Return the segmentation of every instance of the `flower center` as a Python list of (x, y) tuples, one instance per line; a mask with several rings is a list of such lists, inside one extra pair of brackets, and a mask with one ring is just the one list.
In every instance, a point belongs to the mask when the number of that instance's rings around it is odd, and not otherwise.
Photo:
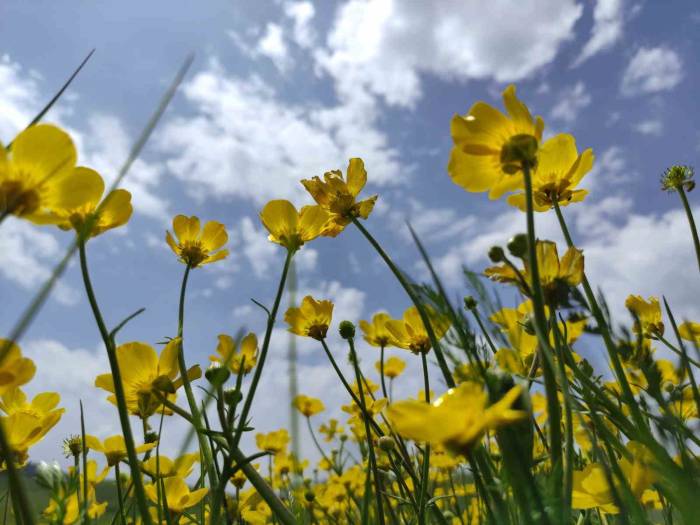
[(538, 147), (538, 141), (533, 135), (525, 134), (518, 134), (513, 136), (502, 146), (501, 150), (500, 161), (502, 169), (505, 173), (512, 175), (522, 170), (523, 165), (527, 164), (531, 169), (535, 167), (537, 163), (537, 159), (536, 155)]
[(20, 181), (16, 180), (10, 180), (0, 183), (0, 213), (6, 213), (21, 216), (33, 213), (39, 208), (40, 200), (38, 192), (31, 188), (26, 190)]
[(180, 255), (182, 260), (192, 268), (196, 267), (204, 261), (207, 257), (207, 253), (201, 246), (199, 242), (194, 242), (190, 243), (186, 243), (181, 249)]

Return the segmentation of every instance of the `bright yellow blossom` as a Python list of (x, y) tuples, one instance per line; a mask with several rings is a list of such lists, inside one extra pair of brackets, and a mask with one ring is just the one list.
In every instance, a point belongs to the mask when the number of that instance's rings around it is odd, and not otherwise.
[(389, 314), (382, 312), (374, 315), (372, 318), (371, 322), (362, 320), (358, 323), (363, 333), (363, 339), (372, 346), (381, 347), (393, 346), (393, 337), (385, 325), (391, 318)]
[(181, 262), (193, 268), (221, 260), (227, 257), (230, 252), (226, 249), (221, 249), (228, 240), (228, 235), (223, 224), (215, 221), (208, 221), (200, 230), (200, 219), (195, 216), (188, 217), (183, 215), (177, 215), (173, 220), (172, 227), (177, 240), (171, 235), (170, 231), (166, 231), (166, 241), (172, 250), (178, 257)]
[(261, 433), (256, 434), (256, 443), (259, 449), (263, 451), (267, 451), (276, 454), (283, 452), (286, 448), (290, 441), (290, 436), (285, 428), (265, 434)]
[[(133, 342), (120, 345), (116, 350), (117, 357), (122, 377), (122, 381), (129, 413), (146, 419), (160, 409), (162, 404), (158, 396), (158, 392), (173, 402), (175, 398), (175, 392), (182, 384), (182, 378), (179, 378), (178, 355), (180, 340), (176, 338), (168, 343), (159, 356), (150, 345), (140, 342)], [(109, 402), (116, 404), (116, 398), (114, 394), (114, 381), (111, 373), (98, 375), (94, 385), (113, 394), (108, 397)], [(199, 378), (201, 374), (200, 366), (196, 365), (188, 370), (188, 377), (192, 380)], [(166, 414), (171, 413), (166, 410)]]
[(355, 218), (367, 219), (375, 204), (377, 195), (361, 201), (357, 201), (357, 197), (366, 184), (367, 176), (363, 160), (359, 158), (351, 158), (348, 165), (346, 179), (344, 179), (341, 170), (334, 170), (325, 173), (323, 182), (318, 176), (301, 181), (308, 192), (320, 206), (329, 212), (330, 216), (322, 234), (335, 237)]
[(519, 386), (512, 387), (501, 399), (490, 405), (488, 394), (480, 384), (465, 382), (447, 392), (431, 404), (415, 400), (407, 400), (394, 403), (387, 408), (388, 419), (398, 434), (415, 441), (444, 446), (448, 450), (454, 453), (465, 453), (480, 440), (485, 432), (527, 418), (527, 412), (511, 408), (518, 399), (523, 389)]
[(326, 442), (331, 442), (336, 436), (344, 433), (344, 427), (340, 426), (338, 420), (333, 418), (328, 421), (328, 424), (322, 424), (319, 428), (319, 432), (323, 434)]
[(218, 344), (216, 349), (217, 355), (211, 355), (210, 360), (227, 367), (235, 374), (243, 373), (247, 374), (253, 369), (257, 362), (258, 350), (258, 344), (257, 337), (254, 333), (250, 333), (242, 339), (238, 348), (236, 342), (231, 336), (224, 334), (218, 336)]
[(14, 139), (10, 152), (0, 143), (0, 216), (13, 215), (41, 224), (52, 224), (55, 220), (54, 211), (60, 208), (62, 203), (67, 199), (78, 197), (74, 192), (81, 193), (81, 189), (73, 186), (70, 181), (74, 173), (77, 156), (76, 149), (70, 136), (58, 127), (47, 124), (38, 124), (25, 129)]
[[(187, 509), (199, 503), (207, 494), (209, 488), (203, 488), (191, 491), (184, 479), (180, 477), (168, 477), (163, 480), (164, 499), (167, 503), (168, 510), (172, 513), (176, 515), (180, 514)], [(158, 490), (155, 484), (148, 484), (144, 488), (148, 498), (155, 503), (159, 503)]]
[(573, 471), (572, 508), (579, 509), (599, 508), (601, 511), (609, 513), (617, 513), (618, 509), (614, 502), (613, 493), (608, 482), (604, 468), (599, 463), (591, 463), (585, 467), (582, 471)]
[(34, 362), (29, 358), (23, 357), (19, 346), (13, 342), (0, 338), (0, 352), (6, 351), (3, 358), (0, 362), (0, 395), (5, 393), (29, 382), (34, 376), (36, 369)]
[[(52, 520), (58, 519), (59, 515), (63, 515), (63, 525), (70, 525), (78, 522), (83, 505), (82, 500), (85, 476), (82, 472), (79, 477), (79, 481), (77, 489), (68, 496), (65, 501), (65, 507), (61, 509), (56, 500), (52, 498), (46, 508), (43, 512), (43, 516)], [(96, 499), (96, 486), (105, 479), (109, 471), (109, 467), (104, 468), (98, 475), (98, 466), (96, 461), (88, 459), (87, 466), (88, 506), (88, 516), (92, 519), (96, 519), (103, 515), (107, 510), (108, 502), (98, 503)], [(70, 467), (69, 472), (74, 473), (74, 467)]]
[(466, 115), (454, 115), (451, 124), (451, 134), (454, 142), (448, 167), (449, 175), (456, 184), (471, 192), (480, 192), (489, 191), (489, 199), (496, 199), (508, 192), (523, 188), (523, 178), (516, 175), (522, 168), (522, 160), (526, 160), (529, 164), (535, 164), (538, 145), (541, 140), (544, 124), (540, 116), (533, 119), (528, 109), (516, 96), (515, 86), (511, 85), (503, 91), (503, 101), (509, 116), (503, 115), (500, 111), (481, 101), (474, 104)]
[(269, 240), (285, 247), (293, 253), (306, 243), (320, 236), (330, 216), (328, 212), (320, 206), (303, 206), (299, 212), (290, 201), (284, 200), (273, 200), (268, 202), (260, 213), (261, 221), (269, 233)]
[[(404, 370), (406, 366), (406, 362), (401, 359), (397, 357), (392, 356), (387, 359), (384, 364), (384, 375), (389, 378), (393, 379), (399, 376)], [(375, 364), (375, 367), (379, 372), (381, 368), (381, 364), (378, 360)]]
[[(546, 141), (540, 149), (538, 156), (538, 162), (532, 177), (534, 207), (535, 211), (543, 212), (552, 208), (555, 201), (561, 206), (565, 206), (572, 202), (581, 202), (589, 192), (583, 189), (575, 189), (581, 180), (593, 168), (594, 156), (590, 148), (585, 150), (582, 154), (578, 154), (574, 137), (568, 134), (559, 134)], [(521, 192), (508, 197), (507, 202), (511, 205), (526, 211), (525, 193)]]
[(158, 476), (162, 478), (171, 477), (177, 477), (186, 478), (190, 476), (192, 472), (194, 463), (200, 460), (200, 455), (198, 452), (184, 454), (173, 460), (166, 456), (162, 455), (156, 456), (152, 456), (142, 464), (144, 471), (153, 477)]
[(700, 323), (692, 322), (683, 322), (678, 328), (680, 337), (686, 340), (690, 341), (694, 343), (700, 343)]
[[(103, 453), (107, 461), (108, 466), (113, 466), (127, 458), (127, 453), (125, 441), (123, 435), (116, 435), (106, 438), (103, 442), (93, 435), (86, 435), (85, 440), (87, 447), (92, 450)], [(156, 447), (156, 443), (147, 443), (135, 448), (136, 453), (144, 453)]]
[(310, 417), (319, 413), (325, 409), (323, 402), (319, 399), (310, 397), (305, 395), (298, 395), (293, 399), (292, 403), (295, 408), (306, 417)]
[[(418, 311), (414, 305), (405, 310), (402, 320), (397, 320), (391, 319), (386, 322), (386, 328), (394, 339), (393, 343), (395, 346), (409, 350), (415, 354), (426, 353), (430, 351), (431, 345), (427, 331)], [(442, 316), (437, 315), (431, 308), (426, 307), (432, 328), (436, 339), (439, 340), (445, 335), (451, 325), (448, 320)]]
[(300, 307), (292, 307), (287, 310), (284, 317), (285, 321), (289, 326), (288, 330), (293, 333), (302, 336), (307, 336), (319, 340), (325, 339), (327, 331), (332, 319), (333, 303), (327, 300), (317, 300), (310, 296), (305, 296), (302, 301)]
[[(96, 171), (85, 167), (78, 167), (69, 179), (68, 188), (70, 189), (53, 212), (57, 226), (64, 230), (75, 229), (79, 234), (89, 218), (92, 222), (91, 232), (85, 234), (86, 238), (97, 236), (107, 230), (121, 226), (127, 223), (133, 211), (131, 203), (131, 195), (128, 191), (121, 189), (114, 190), (101, 202), (105, 187), (104, 180)], [(99, 216), (94, 216), (99, 207)]]
[(636, 318), (634, 325), (634, 331), (648, 338), (653, 338), (657, 336), (662, 336), (664, 332), (664, 327), (659, 300), (655, 297), (649, 297), (647, 302), (640, 295), (629, 295), (625, 301), (625, 305)]

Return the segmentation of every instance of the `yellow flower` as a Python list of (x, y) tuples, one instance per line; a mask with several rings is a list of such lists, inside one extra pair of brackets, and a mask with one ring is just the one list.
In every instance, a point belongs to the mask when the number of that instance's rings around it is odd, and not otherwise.
[[(125, 441), (123, 435), (116, 435), (106, 438), (103, 443), (96, 437), (92, 435), (86, 435), (85, 440), (87, 447), (92, 450), (103, 453), (106, 458), (108, 466), (113, 466), (127, 458), (127, 453)], [(137, 453), (144, 453), (156, 447), (156, 443), (147, 443), (135, 448)]]
[(393, 337), (386, 326), (387, 321), (392, 320), (388, 313), (378, 313), (373, 316), (371, 323), (364, 320), (359, 321), (360, 328), (363, 332), (364, 339), (372, 346), (381, 347), (393, 346)]
[(680, 337), (686, 340), (690, 341), (694, 343), (700, 343), (700, 323), (692, 322), (683, 322), (678, 328)]
[[(83, 484), (85, 479), (84, 473), (80, 473), (78, 488), (67, 497), (65, 502), (65, 506), (62, 510), (55, 499), (51, 499), (48, 506), (42, 513), (44, 517), (48, 518), (53, 522), (57, 520), (59, 516), (63, 516), (62, 524), (67, 525), (77, 523), (80, 517), (80, 512), (83, 505), (79, 498), (79, 492), (82, 499)], [(98, 475), (97, 470), (97, 463), (93, 460), (88, 460), (87, 465), (88, 507), (88, 516), (92, 519), (97, 519), (106, 512), (108, 502), (97, 503), (96, 499), (96, 486), (105, 479), (109, 471), (109, 467), (104, 468)], [(70, 467), (69, 471), (74, 474), (74, 468)]]
[(15, 138), (10, 152), (0, 143), (0, 216), (11, 214), (39, 224), (49, 224), (54, 222), (53, 210), (59, 209), (62, 202), (70, 197), (75, 188), (70, 182), (74, 172), (77, 155), (75, 147), (69, 135), (56, 126), (45, 124), (38, 124), (23, 131)]
[(617, 513), (620, 511), (614, 503), (614, 497), (606, 476), (604, 468), (599, 463), (590, 463), (586, 468), (581, 471), (573, 471), (572, 508), (579, 509), (599, 508), (601, 511), (609, 513)]
[[(154, 349), (150, 345), (140, 342), (132, 342), (121, 345), (116, 349), (117, 357), (122, 377), (122, 381), (129, 413), (146, 419), (161, 409), (161, 403), (155, 392), (159, 392), (171, 401), (175, 401), (175, 392), (182, 384), (182, 378), (178, 378), (179, 369), (177, 360), (180, 342), (179, 338), (175, 338), (166, 345), (159, 357)], [(114, 394), (114, 381), (111, 373), (99, 375), (96, 379), (95, 386)], [(188, 370), (188, 377), (192, 380), (199, 378), (201, 374), (200, 366), (196, 365)], [(113, 394), (107, 399), (116, 405), (116, 398)], [(166, 409), (165, 414), (172, 413)]]
[(293, 406), (306, 417), (310, 417), (319, 413), (325, 409), (324, 405), (320, 399), (314, 398), (304, 395), (297, 395), (292, 402)]
[(250, 333), (241, 340), (240, 348), (237, 348), (237, 343), (231, 336), (224, 334), (218, 336), (219, 341), (216, 351), (219, 355), (210, 355), (210, 361), (219, 363), (223, 366), (228, 366), (231, 371), (236, 374), (242, 373), (247, 374), (253, 369), (257, 362), (258, 350), (258, 344), (257, 337), (254, 333)]
[(533, 119), (527, 107), (516, 97), (515, 86), (511, 85), (503, 91), (503, 99), (508, 117), (488, 104), (480, 101), (474, 104), (466, 116), (454, 115), (451, 124), (451, 134), (454, 142), (448, 167), (449, 175), (456, 184), (471, 192), (480, 192), (489, 191), (489, 199), (497, 199), (505, 193), (523, 188), (523, 177), (515, 176), (522, 168), (522, 161), (526, 160), (531, 165), (536, 164), (536, 154), (544, 126), (543, 120), (539, 117)]
[[(389, 378), (393, 379), (397, 377), (405, 370), (406, 364), (402, 359), (395, 357), (389, 357), (384, 364), (384, 375)], [(379, 372), (381, 368), (381, 364), (378, 360), (375, 364), (376, 368)]]
[(259, 449), (263, 451), (267, 451), (272, 453), (277, 454), (285, 450), (290, 441), (290, 436), (285, 428), (265, 434), (259, 432), (256, 436), (256, 443)]
[(629, 295), (626, 300), (625, 305), (636, 318), (634, 325), (634, 331), (648, 338), (653, 338), (657, 336), (662, 336), (664, 332), (664, 327), (659, 300), (655, 297), (649, 297), (647, 302), (640, 295)]
[(442, 446), (454, 453), (464, 453), (480, 440), (485, 432), (526, 418), (529, 415), (525, 411), (513, 409), (512, 406), (519, 397), (522, 389), (519, 385), (511, 388), (501, 399), (490, 405), (488, 395), (481, 385), (470, 382), (465, 382), (447, 392), (431, 404), (415, 400), (407, 400), (394, 403), (387, 408), (387, 416), (394, 429), (402, 436), (413, 440)]
[[(555, 201), (561, 206), (565, 206), (572, 202), (581, 202), (587, 194), (587, 190), (575, 188), (582, 179), (593, 167), (594, 155), (590, 148), (585, 150), (582, 154), (578, 154), (574, 137), (568, 134), (560, 134), (544, 142), (538, 154), (538, 163), (532, 178), (534, 206), (535, 211), (543, 212), (552, 208)], [(507, 202), (511, 205), (526, 211), (525, 193), (520, 192), (508, 197)]]
[(323, 434), (326, 442), (331, 442), (336, 436), (344, 433), (345, 429), (341, 426), (339, 426), (339, 421), (333, 418), (329, 420), (328, 424), (322, 424), (319, 428), (319, 432)]
[[(59, 394), (51, 392), (41, 393), (35, 396), (29, 404), (25, 394), (18, 388), (3, 394), (0, 408), (6, 415), (0, 417), (0, 423), (5, 431), (11, 453), (17, 466), (22, 466), (28, 461), (28, 450), (42, 439), (58, 422), (65, 411), (63, 408), (55, 409), (60, 400)], [(4, 460), (0, 465), (0, 471), (6, 467)]]
[(289, 326), (288, 330), (293, 333), (302, 336), (307, 336), (318, 340), (322, 340), (326, 337), (327, 331), (332, 319), (333, 305), (332, 301), (324, 300), (318, 301), (310, 296), (305, 296), (302, 301), (300, 307), (292, 307), (287, 310), (285, 314), (285, 321)]
[(308, 192), (320, 206), (329, 212), (330, 216), (323, 233), (328, 236), (336, 236), (355, 218), (367, 219), (375, 204), (377, 195), (361, 201), (357, 201), (357, 197), (366, 184), (367, 176), (363, 160), (359, 158), (351, 158), (348, 165), (346, 179), (344, 179), (341, 170), (333, 170), (325, 173), (323, 182), (318, 176), (301, 181)]
[(20, 349), (18, 345), (5, 339), (0, 339), (0, 352), (7, 350), (2, 361), (0, 363), (0, 396), (8, 391), (25, 384), (33, 378), (36, 370), (35, 364), (31, 359), (23, 357)]
[[(191, 491), (184, 479), (180, 477), (168, 477), (163, 480), (164, 499), (167, 503), (168, 510), (172, 513), (176, 514), (180, 514), (185, 510), (199, 503), (207, 494), (209, 488), (203, 488)], [(157, 485), (151, 483), (144, 487), (146, 494), (157, 505), (159, 501)]]
[[(97, 236), (107, 230), (121, 226), (127, 223), (133, 211), (131, 203), (131, 195), (128, 191), (121, 189), (114, 190), (107, 196), (102, 204), (100, 203), (105, 187), (102, 177), (94, 170), (84, 167), (77, 167), (66, 185), (69, 189), (53, 213), (57, 226), (64, 230), (74, 229), (76, 232), (80, 233), (87, 220), (91, 219), (93, 223), (90, 234), (86, 234), (86, 238)], [(100, 206), (99, 216), (92, 218)]]
[[(563, 257), (559, 259), (556, 243), (549, 241), (538, 241), (536, 243), (537, 260), (540, 280), (545, 295), (550, 296), (558, 291), (560, 284), (572, 287), (579, 285), (583, 279), (584, 269), (584, 259), (582, 251), (574, 247), (568, 248)], [(521, 282), (513, 268), (508, 265), (504, 264), (484, 269), (485, 275), (494, 281), (515, 284), (525, 293)], [(528, 286), (532, 284), (531, 267), (529, 261), (525, 258), (524, 267), (521, 273)]]
[(166, 232), (166, 241), (172, 250), (178, 257), (181, 262), (193, 268), (224, 259), (229, 253), (227, 249), (221, 249), (228, 240), (228, 235), (223, 224), (215, 221), (208, 221), (200, 230), (200, 220), (197, 216), (188, 217), (178, 214), (173, 220), (173, 228), (177, 241), (177, 243), (169, 231)]
[[(386, 327), (388, 331), (394, 339), (393, 343), (396, 347), (407, 349), (416, 354), (429, 352), (431, 348), (431, 344), (424, 324), (416, 307), (412, 306), (405, 310), (402, 320), (397, 320), (391, 319), (386, 322)], [(437, 315), (430, 307), (426, 307), (429, 319), (436, 339), (439, 340), (444, 336), (450, 327), (450, 323), (445, 317)]]
[(192, 472), (194, 463), (200, 460), (200, 454), (197, 452), (184, 454), (173, 460), (163, 455), (153, 456), (142, 464), (144, 471), (150, 476), (154, 477), (158, 476), (162, 478), (171, 477), (177, 477), (186, 478), (190, 476)]
[(323, 229), (329, 218), (329, 213), (320, 206), (305, 206), (298, 212), (292, 203), (286, 200), (273, 200), (268, 202), (260, 213), (261, 221), (269, 233), (269, 240), (285, 247), (292, 252), (298, 250), (303, 244), (312, 240), (322, 234)]

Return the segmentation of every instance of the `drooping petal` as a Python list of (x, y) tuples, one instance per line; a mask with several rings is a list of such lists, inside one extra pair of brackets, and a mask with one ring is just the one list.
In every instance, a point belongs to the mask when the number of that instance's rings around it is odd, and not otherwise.
[(362, 158), (351, 158), (348, 166), (346, 178), (347, 189), (353, 197), (357, 196), (365, 186), (367, 179), (367, 174)]

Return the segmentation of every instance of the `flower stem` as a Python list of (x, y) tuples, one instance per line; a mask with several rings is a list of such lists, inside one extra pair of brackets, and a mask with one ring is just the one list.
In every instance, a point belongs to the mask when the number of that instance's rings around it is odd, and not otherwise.
[(239, 445), (247, 420), (260, 379), (267, 355), (271, 338), (272, 332), (281, 300), (285, 287), (286, 280), (294, 253), (293, 251), (288, 250), (284, 264), (275, 300), (271, 311), (268, 316), (266, 331), (258, 362), (240, 415), (238, 427), (233, 442), (236, 448)]
[(127, 451), (128, 460), (138, 507), (144, 525), (151, 525), (151, 520), (139, 465), (139, 461), (135, 449), (133, 435), (130, 424), (127, 405), (114, 341), (110, 337), (97, 302), (89, 275), (85, 245), (85, 240), (81, 239), (79, 243), (79, 256), (82, 276), (86, 292), (94, 317), (105, 346), (107, 353), (114, 385), (114, 392), (121, 425)]
[(363, 417), (368, 446), (369, 461), (373, 479), (375, 492), (377, 516), (377, 521), (380, 525), (384, 525), (384, 518), (382, 497), (381, 482), (379, 478), (370, 423), (367, 414), (362, 377), (359, 366), (357, 355), (355, 349), (352, 336), (348, 341), (349, 346), (357, 383), (360, 403), (360, 407), (363, 413)]
[[(424, 453), (422, 469), (422, 475), (419, 499), (419, 514), (418, 521), (419, 525), (425, 525), (426, 521), (425, 509), (428, 489), (430, 466), (430, 444), (426, 442), (424, 449)], [(428, 372), (427, 358), (425, 352), (421, 352), (421, 356), (424, 384), (424, 390), (425, 402), (429, 404), (430, 402), (430, 388)]]
[(206, 437), (200, 432), (204, 427), (202, 421), (202, 417), (197, 404), (188, 375), (187, 367), (184, 355), (184, 344), (183, 340), (184, 326), (184, 314), (187, 283), (191, 267), (187, 265), (183, 276), (180, 293), (178, 315), (178, 336), (179, 340), (178, 351), (178, 363), (183, 385), (193, 421), (197, 429), (197, 434), (200, 450), (204, 458), (205, 465), (211, 488), (216, 487), (218, 481), (213, 467), (214, 463), (211, 449)]
[(380, 350), (380, 375), (382, 392), (384, 397), (388, 400), (389, 398), (385, 382), (384, 363), (385, 365), (385, 345), (382, 344)]
[(121, 480), (120, 476), (119, 463), (115, 463), (115, 475), (116, 481), (119, 511), (120, 520), (122, 525), (126, 525), (126, 520), (124, 514), (123, 504), (122, 487)]
[(689, 224), (693, 240), (698, 266), (700, 269), (700, 239), (697, 230), (693, 215), (684, 189), (682, 185), (680, 185), (676, 188), (681, 199)]
[(441, 348), (433, 330), (431, 323), (424, 306), (406, 278), (379, 244), (357, 218), (353, 218), (352, 221), (385, 262), (406, 292), (413, 303), (416, 307), (427, 332), (439, 366), (444, 377), (446, 383), (449, 388), (455, 388), (455, 383), (448, 366)]

